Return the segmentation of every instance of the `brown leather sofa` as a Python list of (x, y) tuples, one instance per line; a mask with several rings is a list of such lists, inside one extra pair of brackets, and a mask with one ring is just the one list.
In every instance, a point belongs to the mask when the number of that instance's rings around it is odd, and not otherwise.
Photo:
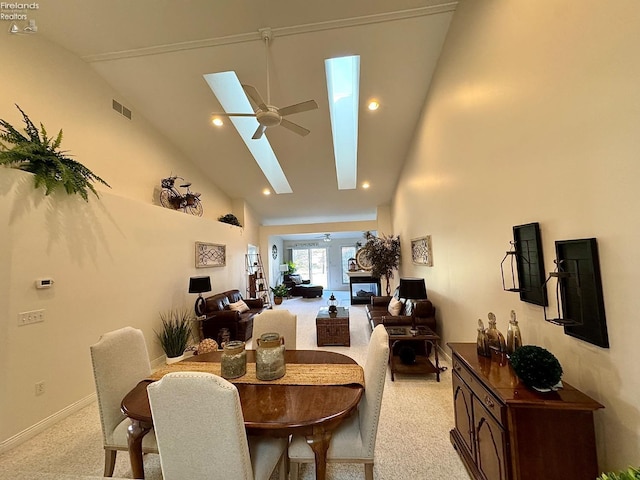
[(321, 297), (323, 293), (323, 287), (320, 285), (312, 285), (309, 280), (303, 280), (299, 274), (284, 274), (283, 283), (287, 288), (290, 296), (300, 296), (307, 298)]
[(383, 323), (388, 326), (406, 326), (412, 324), (411, 314), (414, 310), (416, 325), (426, 325), (436, 333), (436, 322), (435, 315), (436, 309), (429, 300), (405, 301), (399, 316), (393, 316), (389, 313), (388, 308), (392, 296), (372, 296), (371, 301), (365, 308), (370, 327), (372, 330), (379, 324)]
[[(230, 339), (246, 341), (252, 337), (253, 329), (253, 317), (266, 309), (262, 299), (244, 299), (239, 290), (234, 289), (213, 295), (205, 298), (205, 313), (206, 319), (202, 321), (202, 332), (203, 338), (211, 338), (219, 342), (219, 333), (222, 328), (228, 328), (230, 332)], [(243, 300), (251, 310), (241, 313), (237, 311), (229, 309), (229, 304)]]

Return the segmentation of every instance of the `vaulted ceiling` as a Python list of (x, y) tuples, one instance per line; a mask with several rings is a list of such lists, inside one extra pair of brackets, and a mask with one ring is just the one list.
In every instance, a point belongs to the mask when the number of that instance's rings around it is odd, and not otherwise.
[[(207, 175), (228, 197), (245, 199), (265, 225), (375, 219), (376, 207), (389, 204), (414, 132), (456, 3), (431, 0), (328, 0), (316, 1), (284, 0), (59, 0), (41, 3), (37, 13), (38, 33), (80, 56), (122, 94), (124, 104), (151, 123)], [(222, 109), (203, 78), (203, 74), (233, 70), (243, 84), (251, 84), (266, 96), (266, 51), (258, 29), (269, 28), (274, 32), (269, 51), (271, 99), (275, 106), (284, 106), (315, 98), (319, 109), (286, 117), (312, 131), (303, 138), (282, 127), (269, 128), (266, 134), (294, 193), (264, 196), (262, 192), (269, 184), (230, 121), (220, 128), (211, 125), (211, 113)], [(360, 54), (360, 117), (358, 135), (358, 189), (338, 191), (324, 67), (327, 57)], [(366, 110), (366, 101), (375, 97), (382, 105), (375, 113)], [(359, 186), (366, 181), (372, 186), (365, 190)]]

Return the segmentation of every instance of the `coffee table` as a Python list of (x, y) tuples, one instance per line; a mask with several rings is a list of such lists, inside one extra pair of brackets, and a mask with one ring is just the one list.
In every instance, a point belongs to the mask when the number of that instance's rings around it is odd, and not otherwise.
[(334, 314), (330, 314), (327, 307), (321, 307), (316, 318), (317, 346), (350, 346), (349, 315), (349, 309), (344, 307), (337, 307), (337, 312)]
[[(390, 349), (389, 354), (389, 360), (391, 371), (391, 378), (394, 382), (394, 373), (413, 374), (428, 374), (435, 373), (437, 381), (440, 382), (440, 373), (442, 370), (439, 365), (437, 343), (440, 339), (438, 335), (429, 328), (425, 326), (418, 326), (417, 332), (413, 334), (410, 326), (385, 326), (389, 336)], [(411, 364), (403, 364), (398, 354), (394, 354), (394, 347), (400, 342), (424, 342), (425, 346), (425, 351), (429, 352), (428, 344), (431, 344), (434, 355), (434, 364), (430, 359), (427, 355), (416, 355), (415, 362)]]

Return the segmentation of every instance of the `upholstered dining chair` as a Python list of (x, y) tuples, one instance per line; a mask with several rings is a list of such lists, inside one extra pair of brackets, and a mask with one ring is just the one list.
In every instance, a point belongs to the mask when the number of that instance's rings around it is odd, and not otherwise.
[(199, 372), (175, 372), (166, 375), (160, 380), (149, 385), (147, 389), (160, 453), (161, 468), (164, 480), (229, 480), (269, 479), (280, 462), (280, 478), (284, 480), (287, 470), (286, 451), (288, 438), (254, 437), (247, 439), (238, 391), (233, 384), (214, 374)]
[[(358, 412), (346, 420), (333, 433), (327, 455), (327, 462), (340, 463), (363, 463), (365, 468), (365, 479), (373, 480), (374, 450), (376, 439), (381, 405), (387, 370), (389, 350), (389, 341), (387, 332), (383, 325), (378, 325), (372, 333), (368, 348), (364, 367), (365, 385), (365, 391), (358, 407)], [(290, 463), (290, 480), (298, 480), (299, 463), (314, 463), (314, 455), (304, 437), (293, 436), (288, 451)]]
[[(150, 364), (144, 336), (141, 330), (130, 327), (125, 327), (102, 335), (98, 342), (90, 347), (94, 376), (103, 435), (103, 443), (105, 451), (105, 462), (104, 477), (112, 477), (118, 450), (128, 451), (127, 431), (130, 421), (120, 410), (121, 402), (125, 395), (141, 381), (149, 376), (151, 372)], [(150, 431), (143, 439), (143, 453), (158, 453), (154, 432)]]
[(296, 350), (297, 322), (297, 316), (285, 309), (273, 309), (271, 310), (265, 310), (254, 317), (253, 332), (253, 348), (257, 348), (257, 340), (262, 334), (270, 332), (278, 332), (285, 340), (285, 347), (289, 350)]

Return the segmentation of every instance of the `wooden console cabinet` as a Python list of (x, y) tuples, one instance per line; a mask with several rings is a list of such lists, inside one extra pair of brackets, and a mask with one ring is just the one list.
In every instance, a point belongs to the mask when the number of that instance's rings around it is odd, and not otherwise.
[(472, 478), (478, 480), (594, 480), (598, 475), (593, 412), (603, 406), (565, 382), (563, 388), (555, 392), (539, 393), (524, 386), (515, 374), (504, 355), (487, 358), (476, 355), (476, 343), (449, 343), (452, 353), (453, 374), (452, 379), (455, 416), (455, 427), (450, 433), (451, 440)]

